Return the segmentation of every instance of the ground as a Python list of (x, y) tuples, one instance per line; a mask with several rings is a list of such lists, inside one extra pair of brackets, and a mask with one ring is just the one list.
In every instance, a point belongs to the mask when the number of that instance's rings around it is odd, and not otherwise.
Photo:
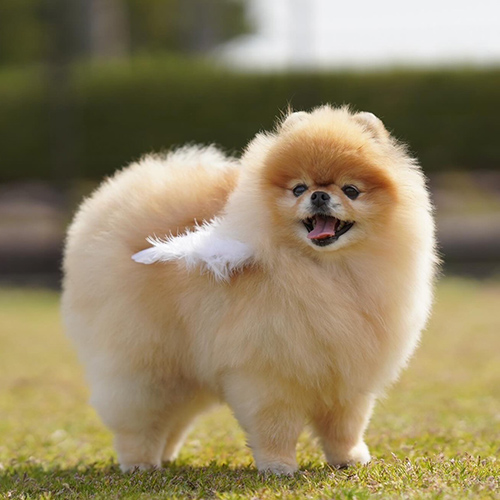
[(417, 353), (400, 380), (377, 407), (366, 437), (374, 458), (369, 465), (336, 471), (324, 464), (320, 448), (307, 432), (302, 436), (298, 448), (299, 472), (292, 478), (265, 477), (256, 472), (242, 433), (228, 410), (223, 408), (202, 418), (191, 434), (176, 463), (162, 470), (122, 475), (117, 467), (110, 436), (87, 403), (88, 394), (81, 369), (70, 345), (63, 335), (58, 312), (59, 295), (55, 292), (20, 289), (0, 289), (0, 498), (256, 498), (342, 498), (433, 498), (446, 499), (469, 498), (500, 499), (500, 280), (479, 281), (445, 278), (439, 284), (434, 314)]

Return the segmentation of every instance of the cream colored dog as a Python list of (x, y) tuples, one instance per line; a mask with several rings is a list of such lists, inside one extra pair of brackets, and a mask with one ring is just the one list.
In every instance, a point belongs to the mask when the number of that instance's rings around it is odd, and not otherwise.
[(85, 366), (92, 391), (91, 400), (105, 424), (113, 431), (121, 469), (156, 466), (174, 458), (195, 416), (219, 400), (228, 403), (246, 433), (259, 470), (290, 474), (297, 469), (295, 450), (297, 438), (306, 423), (310, 423), (321, 440), (328, 462), (336, 466), (368, 462), (371, 456), (362, 438), (377, 397), (394, 380), (413, 352), (429, 314), (436, 257), (431, 204), (421, 170), (374, 115), (327, 107), (289, 115), (274, 133), (257, 134), (240, 161), (225, 157), (214, 148), (184, 148), (164, 156), (149, 156), (114, 175), (83, 203), (68, 233), (64, 265), (63, 315), (69, 333)]

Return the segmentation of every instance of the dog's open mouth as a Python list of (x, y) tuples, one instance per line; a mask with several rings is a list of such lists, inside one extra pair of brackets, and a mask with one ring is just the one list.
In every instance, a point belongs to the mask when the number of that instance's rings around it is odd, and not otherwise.
[(344, 221), (330, 216), (319, 214), (313, 216), (302, 221), (308, 233), (307, 237), (315, 244), (319, 246), (326, 246), (334, 242), (342, 235), (349, 231), (354, 224), (354, 222)]

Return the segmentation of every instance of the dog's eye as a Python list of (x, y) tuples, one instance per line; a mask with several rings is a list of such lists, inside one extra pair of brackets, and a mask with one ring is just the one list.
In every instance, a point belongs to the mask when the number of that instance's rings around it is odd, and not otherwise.
[(342, 190), (346, 196), (352, 200), (356, 199), (360, 193), (358, 189), (355, 186), (351, 185), (347, 185), (342, 188)]
[(303, 184), (298, 184), (300, 185), (295, 186), (292, 191), (293, 191), (293, 194), (297, 197), (301, 196), (308, 188), (307, 186)]

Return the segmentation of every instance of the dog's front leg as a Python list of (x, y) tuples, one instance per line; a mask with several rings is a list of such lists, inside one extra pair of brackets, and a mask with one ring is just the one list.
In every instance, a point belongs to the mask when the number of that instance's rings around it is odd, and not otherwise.
[(288, 391), (278, 384), (276, 380), (265, 380), (258, 375), (239, 372), (226, 377), (225, 384), (225, 397), (240, 424), (247, 433), (249, 446), (251, 447), (258, 471), (290, 475), (297, 471), (296, 450), (296, 444), (300, 433), (304, 426), (305, 422), (301, 405), (294, 401)]

